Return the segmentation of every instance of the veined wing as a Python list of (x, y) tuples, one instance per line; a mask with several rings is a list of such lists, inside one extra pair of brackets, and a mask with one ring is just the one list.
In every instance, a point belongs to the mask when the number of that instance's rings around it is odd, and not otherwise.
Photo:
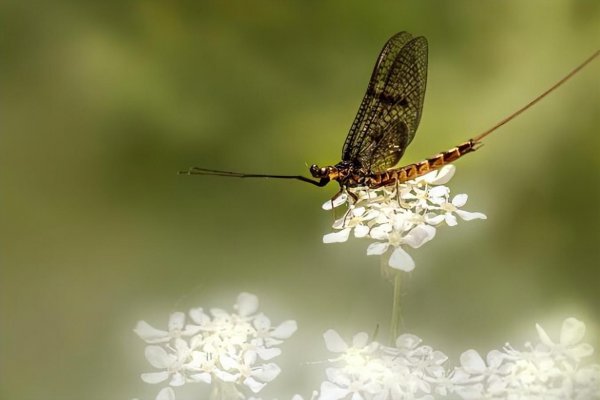
[(413, 38), (408, 32), (401, 32), (390, 38), (380, 53), (365, 95), (345, 142), (342, 154), (342, 160), (350, 162), (373, 173), (393, 167), (399, 160), (414, 136), (421, 116), (426, 85), (427, 67), (427, 40), (423, 37)]

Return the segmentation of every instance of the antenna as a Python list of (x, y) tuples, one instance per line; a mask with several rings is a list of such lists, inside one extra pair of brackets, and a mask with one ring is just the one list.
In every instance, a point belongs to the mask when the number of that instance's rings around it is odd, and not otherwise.
[(325, 180), (315, 181), (309, 178), (299, 175), (280, 175), (258, 174), (252, 174), (228, 171), (201, 168), (197, 167), (193, 167), (185, 171), (181, 171), (177, 174), (184, 175), (199, 175), (218, 176), (225, 177), (248, 178), (262, 178), (285, 179), (297, 180), (309, 183), (319, 187), (324, 186), (330, 181), (327, 179)]

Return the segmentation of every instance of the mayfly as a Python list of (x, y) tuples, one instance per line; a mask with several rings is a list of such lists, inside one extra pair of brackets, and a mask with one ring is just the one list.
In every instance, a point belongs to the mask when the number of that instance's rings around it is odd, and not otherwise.
[(299, 175), (277, 175), (241, 173), (194, 167), (179, 173), (194, 175), (208, 175), (243, 178), (267, 178), (299, 180), (321, 187), (335, 180), (340, 184), (340, 194), (348, 188), (361, 187), (375, 188), (402, 183), (438, 169), (477, 149), (484, 138), (538, 102), (573, 76), (600, 54), (599, 50), (543, 93), (524, 106), (484, 132), (450, 149), (419, 162), (400, 167), (395, 167), (414, 137), (421, 117), (426, 86), (428, 45), (425, 36), (414, 37), (406, 32), (400, 32), (391, 37), (380, 52), (365, 94), (344, 144), (341, 161), (335, 165), (320, 167), (314, 163), (309, 169), (312, 178)]

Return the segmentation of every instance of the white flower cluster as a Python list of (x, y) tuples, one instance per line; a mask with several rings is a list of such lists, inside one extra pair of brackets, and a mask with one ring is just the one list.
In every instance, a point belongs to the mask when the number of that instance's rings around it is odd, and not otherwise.
[(323, 243), (346, 242), (352, 230), (356, 238), (369, 238), (376, 241), (367, 247), (367, 255), (382, 255), (392, 248), (389, 263), (389, 267), (410, 272), (415, 266), (413, 259), (402, 247), (406, 246), (418, 248), (435, 237), (437, 227), (442, 225), (455, 226), (458, 222), (457, 216), (466, 221), (487, 218), (483, 213), (469, 212), (459, 209), (466, 204), (468, 195), (461, 194), (451, 197), (449, 188), (445, 185), (454, 175), (456, 168), (452, 165), (447, 165), (442, 168), (411, 181), (393, 186), (386, 186), (378, 189), (356, 188), (348, 189), (358, 200), (350, 200), (348, 194), (344, 193), (336, 199), (323, 204), (323, 209), (328, 210), (348, 202), (348, 210), (341, 218), (336, 220), (333, 225), (335, 232), (324, 235)]
[(451, 382), (451, 388), (465, 400), (478, 399), (499, 399), (515, 400), (519, 399), (538, 400), (585, 400), (600, 399), (600, 365), (596, 364), (581, 366), (581, 360), (592, 355), (594, 349), (588, 343), (580, 343), (585, 333), (585, 324), (574, 318), (568, 318), (563, 322), (559, 342), (555, 344), (540, 325), (536, 325), (540, 342), (535, 345), (526, 342), (524, 351), (516, 350), (508, 344), (501, 351), (495, 350), (489, 352), (485, 361), (474, 349), (461, 354), (461, 366), (454, 370)]
[[(134, 332), (148, 344), (145, 350), (146, 359), (158, 371), (141, 374), (142, 380), (148, 383), (156, 384), (168, 381), (169, 386), (175, 387), (194, 382), (213, 383), (213, 387), (220, 391), (229, 390), (228, 394), (220, 393), (221, 398), (245, 398), (238, 390), (243, 385), (247, 386), (252, 392), (257, 393), (280, 373), (280, 369), (276, 363), (265, 362), (281, 354), (281, 350), (277, 346), (292, 335), (297, 329), (296, 321), (288, 320), (273, 328), (268, 317), (258, 311), (258, 297), (248, 293), (240, 293), (234, 306), (235, 311), (230, 313), (222, 309), (214, 308), (207, 313), (201, 308), (196, 308), (189, 311), (190, 322), (186, 324), (186, 315), (180, 311), (170, 315), (167, 331), (156, 329), (144, 321), (139, 321)], [(159, 392), (157, 400), (173, 400), (175, 396), (172, 387), (166, 387)]]
[(416, 336), (408, 334), (402, 335), (396, 340), (396, 347), (390, 347), (374, 342), (369, 342), (367, 333), (362, 332), (355, 335), (351, 346), (347, 345), (337, 332), (330, 330), (324, 334), (327, 349), (341, 355), (329, 361), (339, 365), (326, 370), (328, 380), (322, 383), (319, 400), (362, 399), (366, 400), (405, 399), (432, 399), (431, 395), (438, 380), (444, 377), (445, 369), (443, 365), (447, 359), (446, 355), (428, 346), (421, 345), (421, 339)]
[(327, 331), (324, 335), (327, 348), (338, 356), (329, 361), (337, 365), (326, 370), (328, 380), (322, 383), (319, 400), (430, 400), (453, 395), (465, 400), (596, 400), (600, 399), (600, 364), (581, 365), (581, 360), (594, 352), (589, 344), (581, 343), (585, 330), (585, 325), (574, 318), (564, 320), (559, 342), (555, 344), (542, 328), (537, 325), (540, 342), (534, 346), (527, 342), (525, 351), (518, 351), (507, 344), (502, 351), (494, 350), (488, 353), (486, 362), (474, 349), (465, 352), (460, 356), (461, 366), (449, 371), (444, 365), (447, 359), (443, 353), (421, 344), (421, 338), (406, 333), (396, 340), (396, 347), (388, 347), (375, 342), (369, 342), (367, 333), (360, 333), (354, 336), (352, 345), (348, 346), (334, 330)]

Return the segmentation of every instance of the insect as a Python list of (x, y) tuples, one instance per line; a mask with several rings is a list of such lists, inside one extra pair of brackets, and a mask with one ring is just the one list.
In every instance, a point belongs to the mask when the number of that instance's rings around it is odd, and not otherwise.
[(380, 52), (365, 94), (343, 146), (341, 161), (334, 165), (322, 167), (312, 164), (309, 169), (312, 178), (299, 175), (275, 175), (242, 173), (194, 167), (179, 173), (193, 175), (209, 175), (244, 178), (267, 178), (299, 180), (321, 187), (332, 181), (337, 181), (341, 187), (336, 197), (348, 188), (361, 187), (376, 188), (405, 182), (440, 168), (476, 150), (482, 143), (482, 139), (532, 106), (569, 79), (599, 55), (599, 50), (554, 85), (529, 103), (484, 132), (450, 149), (419, 162), (400, 167), (395, 167), (414, 137), (421, 118), (426, 87), (428, 46), (427, 41), (423, 36), (414, 37), (406, 32), (400, 32), (391, 37)]

